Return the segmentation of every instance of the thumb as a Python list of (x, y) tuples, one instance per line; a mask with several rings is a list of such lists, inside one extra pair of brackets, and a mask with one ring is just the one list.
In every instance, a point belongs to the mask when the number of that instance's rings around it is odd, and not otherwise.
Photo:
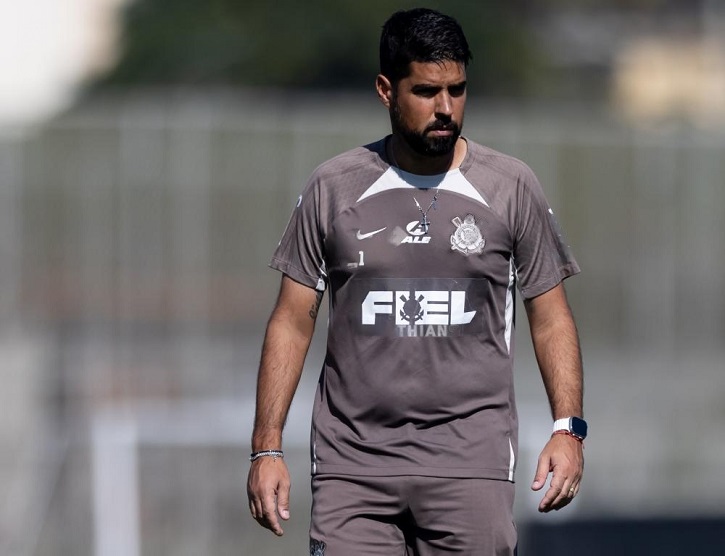
[(550, 462), (548, 457), (541, 456), (539, 459), (535, 476), (533, 482), (531, 486), (532, 490), (537, 491), (541, 489), (545, 484), (550, 468)]
[(277, 506), (279, 515), (283, 520), (287, 520), (290, 518), (289, 505), (289, 500), (290, 488), (289, 484), (280, 487), (277, 497)]

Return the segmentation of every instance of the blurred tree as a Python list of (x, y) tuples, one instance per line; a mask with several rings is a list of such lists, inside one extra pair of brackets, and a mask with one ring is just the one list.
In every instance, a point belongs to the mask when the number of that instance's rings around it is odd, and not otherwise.
[[(317, 88), (369, 88), (378, 69), (377, 53), (380, 28), (385, 19), (394, 11), (418, 6), (419, 2), (408, 0), (369, 0), (365, 1), (309, 0), (304, 2), (297, 0), (136, 0), (126, 8), (121, 54), (117, 65), (96, 83), (98, 87), (147, 84), (248, 85)], [(472, 91), (478, 93), (516, 95), (525, 93), (535, 82), (540, 63), (538, 50), (526, 33), (527, 1), (449, 1), (426, 1), (426, 6), (440, 10), (457, 18), (463, 26), (474, 54), (469, 80)]]

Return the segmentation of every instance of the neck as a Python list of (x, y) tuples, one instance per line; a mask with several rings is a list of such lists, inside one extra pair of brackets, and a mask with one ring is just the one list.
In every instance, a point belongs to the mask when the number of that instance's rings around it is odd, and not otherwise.
[(443, 173), (459, 167), (465, 157), (467, 145), (465, 140), (459, 137), (452, 152), (436, 157), (421, 155), (410, 148), (406, 142), (394, 133), (388, 142), (388, 156), (394, 165), (409, 173), (420, 175), (434, 175)]

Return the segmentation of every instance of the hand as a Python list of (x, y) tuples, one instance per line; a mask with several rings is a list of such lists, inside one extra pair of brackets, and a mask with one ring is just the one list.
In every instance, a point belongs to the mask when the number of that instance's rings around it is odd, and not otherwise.
[(288, 469), (282, 458), (262, 457), (251, 463), (248, 477), (247, 488), (251, 515), (259, 524), (279, 536), (283, 536), (283, 530), (278, 519), (278, 515), (283, 520), (288, 520), (290, 516), (289, 507), (290, 479)]
[(576, 439), (566, 434), (554, 434), (550, 439), (539, 456), (536, 474), (531, 487), (534, 491), (541, 490), (545, 485), (549, 472), (553, 472), (550, 485), (539, 505), (538, 510), (545, 513), (554, 510), (558, 510), (569, 504), (578, 493), (583, 471), (583, 444)]

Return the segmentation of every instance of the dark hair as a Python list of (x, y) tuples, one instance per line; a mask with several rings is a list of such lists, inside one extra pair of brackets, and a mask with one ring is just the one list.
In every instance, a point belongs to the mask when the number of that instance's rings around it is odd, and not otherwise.
[(434, 62), (451, 61), (462, 63), (466, 66), (472, 57), (468, 44), (462, 29), (455, 19), (434, 10), (422, 8), (395, 12), (383, 25), (380, 43), (380, 72), (394, 83), (408, 75), (410, 62)]

